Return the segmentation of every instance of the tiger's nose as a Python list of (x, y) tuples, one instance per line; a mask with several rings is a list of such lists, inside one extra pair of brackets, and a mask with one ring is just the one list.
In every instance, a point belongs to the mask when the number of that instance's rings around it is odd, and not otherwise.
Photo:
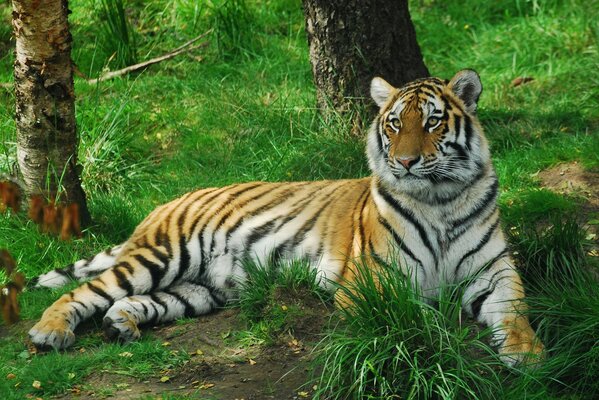
[(407, 157), (403, 156), (402, 157), (398, 157), (398, 161), (408, 170), (415, 164), (417, 163), (420, 157), (421, 156), (411, 156)]

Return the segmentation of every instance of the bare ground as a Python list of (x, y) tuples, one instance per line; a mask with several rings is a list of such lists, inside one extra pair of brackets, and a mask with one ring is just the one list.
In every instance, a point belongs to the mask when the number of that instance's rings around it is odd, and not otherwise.
[(153, 378), (142, 380), (105, 371), (91, 374), (84, 383), (62, 398), (97, 399), (109, 396), (117, 399), (160, 398), (220, 399), (291, 399), (312, 398), (313, 388), (311, 362), (314, 356), (312, 350), (320, 338), (330, 315), (330, 309), (317, 299), (307, 297), (298, 300), (303, 313), (292, 321), (290, 330), (281, 334), (273, 345), (241, 346), (238, 341), (233, 339), (235, 332), (246, 330), (246, 324), (241, 318), (237, 309), (227, 309), (211, 315), (203, 316), (183, 325), (176, 324), (151, 328), (156, 336), (168, 343), (173, 350), (184, 351), (193, 355), (182, 367), (162, 371)]
[(599, 257), (599, 173), (592, 171), (584, 170), (578, 162), (572, 162), (568, 163), (563, 163), (539, 172), (538, 177), (541, 182), (541, 186), (557, 193), (563, 194), (576, 197), (582, 200), (581, 205), (581, 211), (578, 218), (587, 232), (587, 239), (589, 243), (589, 249), (587, 254), (592, 257)]

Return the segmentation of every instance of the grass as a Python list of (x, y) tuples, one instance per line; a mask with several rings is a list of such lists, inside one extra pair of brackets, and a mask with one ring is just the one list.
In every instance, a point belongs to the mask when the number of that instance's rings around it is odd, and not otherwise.
[(301, 260), (288, 263), (282, 263), (271, 265), (262, 265), (249, 261), (245, 263), (244, 268), (249, 278), (241, 284), (239, 301), (234, 305), (239, 306), (242, 315), (249, 323), (249, 330), (238, 335), (242, 343), (249, 344), (255, 343), (264, 344), (273, 344), (282, 334), (291, 333), (299, 318), (305, 318), (306, 307), (318, 303), (331, 303), (331, 294), (322, 287), (315, 270), (311, 269), (306, 261)]
[[(105, 67), (117, 68), (116, 52), (128, 35), (135, 35), (134, 52), (140, 62), (168, 51), (214, 27), (210, 48), (156, 65), (142, 72), (92, 86), (76, 77), (77, 119), (81, 141), (79, 158), (84, 165), (83, 177), (94, 222), (83, 239), (62, 242), (42, 234), (22, 216), (0, 215), (0, 248), (9, 248), (27, 278), (87, 256), (122, 241), (155, 206), (195, 188), (255, 180), (271, 181), (358, 177), (368, 175), (363, 142), (350, 134), (351, 129), (343, 120), (322, 120), (317, 113), (301, 4), (295, 0), (185, 2), (180, 0), (128, 1), (117, 17), (125, 21), (126, 30), (110, 26), (100, 1), (87, 0), (72, 4), (73, 59), (87, 76), (97, 77)], [(481, 73), (484, 89), (478, 113), (489, 137), (502, 189), (501, 203), (504, 225), (522, 266), (533, 319), (549, 349), (546, 366), (532, 372), (495, 370), (495, 361), (487, 359), (482, 339), (470, 325), (455, 326), (455, 312), (437, 310), (413, 300), (415, 293), (407, 288), (400, 304), (421, 322), (403, 332), (406, 321), (396, 314), (395, 334), (405, 337), (403, 349), (383, 335), (375, 341), (376, 326), (342, 323), (336, 333), (338, 351), (346, 346), (369, 350), (372, 371), (346, 367), (342, 372), (363, 378), (362, 387), (373, 397), (384, 394), (389, 382), (403, 382), (414, 389), (413, 398), (446, 398), (476, 390), (480, 398), (588, 398), (597, 392), (597, 328), (599, 321), (598, 286), (593, 276), (597, 258), (586, 255), (592, 245), (580, 225), (599, 216), (574, 197), (554, 193), (540, 187), (538, 172), (559, 163), (577, 161), (587, 170), (599, 169), (599, 49), (599, 3), (576, 0), (556, 1), (503, 0), (499, 2), (412, 0), (411, 11), (426, 64), (434, 75), (450, 78), (458, 69), (470, 67)], [(149, 337), (133, 348), (101, 343), (93, 334), (79, 335), (78, 345), (87, 347), (88, 353), (69, 352), (22, 358), (24, 332), (61, 291), (29, 291), (20, 296), (23, 323), (4, 335), (0, 347), (0, 393), (19, 398), (35, 392), (29, 381), (4, 380), (8, 373), (41, 381), (44, 396), (62, 393), (83, 382), (92, 370), (133, 368), (134, 362), (116, 353), (130, 350), (149, 375), (172, 363), (168, 353), (156, 353), (160, 343)], [(15, 161), (14, 94), (0, 87), (0, 175), (12, 171)], [(263, 310), (277, 310), (273, 288), (277, 278), (261, 276), (255, 292), (247, 291), (251, 311), (267, 334), (254, 336), (267, 342), (279, 317)], [(13, 60), (9, 4), (1, 4), (0, 13), (0, 82), (11, 82)], [(394, 367), (397, 375), (377, 373), (386, 360), (379, 356), (391, 348), (416, 357), (421, 376), (403, 374), (412, 359), (400, 359)], [(513, 89), (509, 83), (518, 76), (532, 76), (535, 81)], [(483, 361), (469, 358), (471, 348), (483, 349)], [(423, 343), (447, 350), (441, 353), (417, 349)], [(117, 43), (109, 46), (103, 33), (110, 28)], [(349, 350), (339, 361), (363, 360)], [(489, 373), (483, 381), (472, 375), (479, 368)], [(342, 375), (340, 385), (351, 381), (350, 375)], [(410, 342), (410, 331), (422, 334)], [(271, 306), (255, 299), (269, 299)], [(355, 332), (356, 339), (342, 335)]]
[(422, 294), (414, 288), (398, 262), (392, 262), (373, 273), (368, 267), (358, 262), (355, 267), (356, 277), (355, 282), (347, 283), (338, 288), (352, 306), (340, 311), (341, 323), (322, 343), (319, 355), (323, 370), (319, 380), (320, 390), (316, 397), (331, 399), (383, 399), (396, 398), (419, 399), (433, 398), (452, 399), (479, 399), (481, 394), (490, 394), (492, 399), (501, 390), (502, 378), (497, 372), (501, 367), (501, 363), (491, 348), (484, 341), (490, 333), (487, 329), (479, 332), (472, 324), (462, 324), (459, 300), (459, 287), (447, 287), (440, 292), (438, 309), (423, 301)]

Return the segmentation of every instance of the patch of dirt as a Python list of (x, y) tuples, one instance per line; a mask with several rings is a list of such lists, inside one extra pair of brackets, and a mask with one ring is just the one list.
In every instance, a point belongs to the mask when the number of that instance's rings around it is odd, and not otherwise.
[(599, 173), (584, 170), (578, 162), (560, 164), (548, 169), (539, 172), (538, 177), (540, 179), (542, 187), (546, 188), (557, 193), (573, 196), (583, 199), (581, 213), (578, 218), (583, 225), (587, 233), (586, 239), (591, 243), (587, 252), (588, 256), (599, 257), (599, 225), (596, 220), (599, 220)]
[[(85, 399), (95, 399), (109, 396), (120, 399), (154, 398), (164, 396), (179, 396), (183, 398), (256, 400), (261, 399), (294, 399), (311, 398), (314, 390), (309, 382), (312, 378), (311, 367), (314, 346), (320, 338), (330, 315), (330, 309), (311, 295), (301, 299), (280, 299), (285, 301), (301, 303), (302, 314), (295, 317), (291, 327), (293, 333), (282, 334), (273, 346), (242, 346), (234, 340), (234, 333), (247, 329), (237, 309), (229, 309), (201, 317), (191, 322), (181, 325), (176, 324), (151, 328), (158, 337), (169, 343), (173, 350), (185, 351), (193, 356), (185, 365), (171, 370), (161, 371), (160, 375), (143, 381), (132, 377), (105, 372), (93, 373), (83, 384), (76, 398)], [(167, 381), (161, 381), (162, 376), (169, 376)]]
[(575, 195), (585, 199), (587, 208), (595, 212), (599, 211), (599, 173), (582, 170), (583, 169), (578, 162), (572, 162), (558, 165), (540, 172), (538, 176), (543, 187), (558, 193), (570, 195)]

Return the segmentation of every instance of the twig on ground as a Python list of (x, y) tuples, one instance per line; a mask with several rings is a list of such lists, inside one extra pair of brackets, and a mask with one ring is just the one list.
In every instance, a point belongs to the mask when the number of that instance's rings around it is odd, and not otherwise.
[(158, 57), (114, 71), (107, 72), (98, 78), (92, 79), (88, 79), (86, 83), (92, 84), (96, 84), (99, 82), (105, 81), (120, 76), (142, 69), (146, 68), (151, 65), (167, 60), (185, 52), (189, 52), (194, 50), (208, 46), (209, 42), (206, 41), (194, 46), (190, 46), (194, 43), (203, 38), (212, 32), (212, 30), (210, 30), (187, 42), (170, 52)]

